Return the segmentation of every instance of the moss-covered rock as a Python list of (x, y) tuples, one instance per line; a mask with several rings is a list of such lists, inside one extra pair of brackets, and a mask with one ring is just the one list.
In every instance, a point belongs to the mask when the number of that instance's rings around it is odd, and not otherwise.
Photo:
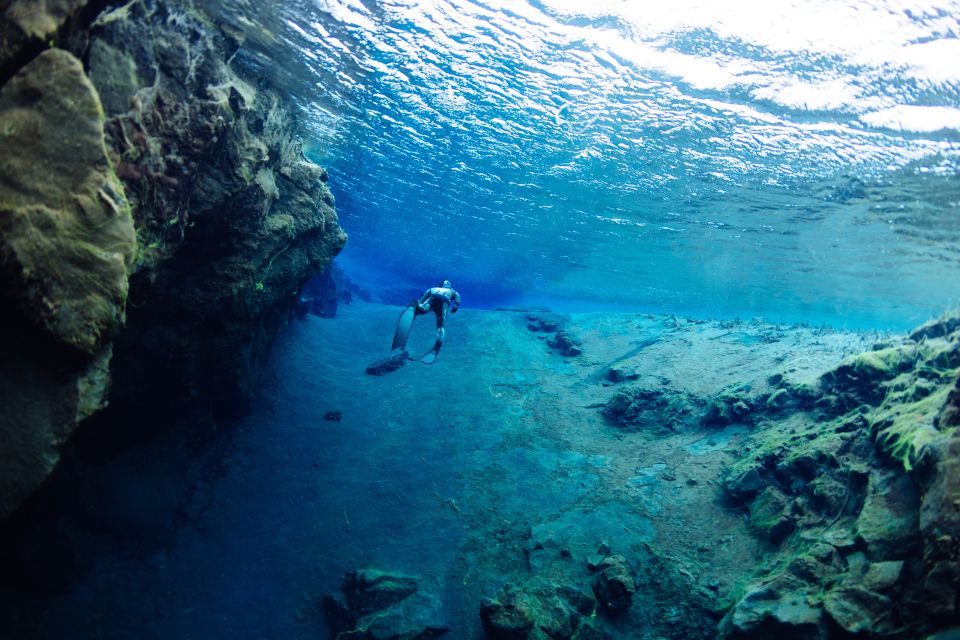
[(653, 388), (637, 385), (619, 389), (605, 405), (602, 410), (606, 419), (617, 426), (633, 429), (666, 429), (672, 431), (680, 431), (700, 424), (703, 412), (703, 401), (687, 393), (667, 388)]
[(325, 170), (305, 159), (297, 135), (299, 125), (290, 106), (268, 86), (242, 76), (227, 63), (239, 46), (234, 33), (225, 33), (189, 0), (136, 0), (101, 16), (91, 28), (88, 61), (90, 77), (106, 97), (108, 144), (132, 204), (141, 247), (131, 282), (131, 296), (137, 303), (114, 350), (119, 382), (110, 401), (119, 409), (184, 397), (194, 398), (218, 411), (235, 411), (255, 387), (273, 339), (289, 319), (304, 281), (322, 271), (345, 244), (346, 236), (339, 227)]
[[(784, 572), (803, 582), (804, 605), (825, 613), (830, 625), (846, 634), (890, 633), (904, 637), (922, 637), (957, 617), (956, 593), (960, 578), (960, 448), (955, 417), (960, 361), (960, 323), (948, 317), (927, 325), (899, 343), (891, 341), (869, 352), (849, 358), (811, 387), (811, 397), (783, 411), (768, 410), (760, 427), (744, 448), (744, 455), (730, 466), (724, 487), (730, 497), (749, 507), (751, 525), (765, 539), (789, 512), (797, 529), (760, 568), (762, 586)], [(768, 633), (789, 634), (796, 630), (772, 613), (784, 599), (765, 590), (748, 589), (726, 619), (730, 637), (766, 637)], [(813, 540), (827, 542), (840, 559), (827, 565), (815, 561), (802, 545)], [(758, 607), (748, 601), (761, 596), (777, 600), (776, 606)], [(822, 620), (816, 625), (801, 625), (816, 636), (823, 632)], [(734, 625), (735, 620), (754, 622)]]
[(128, 288), (127, 270), (133, 260), (136, 245), (132, 219), (123, 189), (107, 159), (103, 135), (103, 116), (97, 93), (85, 75), (79, 61), (66, 51), (48, 50), (20, 72), (0, 92), (0, 175), (5, 176), (0, 188), (0, 228), (3, 234), (0, 252), (8, 293), (13, 291), (21, 313), (41, 323), (54, 339), (90, 355), (96, 352), (122, 321)]
[(12, 75), (43, 49), (47, 48), (51, 42), (55, 41), (67, 22), (77, 17), (80, 12), (92, 3), (88, 0), (45, 0), (41, 3), (34, 0), (9, 0), (0, 4), (0, 82)]
[(781, 491), (773, 486), (767, 486), (751, 503), (749, 511), (750, 524), (759, 534), (777, 545), (796, 528), (796, 522), (791, 512), (791, 506), (789, 498)]
[(110, 341), (123, 322), (128, 289), (127, 271), (135, 256), (136, 242), (129, 204), (109, 162), (104, 144), (103, 115), (98, 96), (78, 60), (68, 52), (53, 49), (42, 53), (0, 89), (0, 234), (0, 281), (3, 365), (0, 369), (0, 441), (0, 517), (9, 514), (40, 484), (58, 461), (60, 446), (79, 423), (102, 406), (109, 386)]
[(442, 604), (435, 595), (421, 589), (422, 580), (416, 577), (370, 569), (348, 572), (344, 577), (341, 586), (341, 593), (324, 596), (324, 607), (330, 626), (338, 635), (369, 640), (414, 640), (437, 637), (446, 633), (448, 628), (441, 619)]
[(534, 578), (523, 584), (506, 584), (494, 598), (484, 598), (481, 604), (480, 617), (487, 635), (495, 640), (567, 640), (594, 638), (602, 638), (603, 634), (590, 620), (598, 603), (591, 596), (578, 588), (539, 578)]
[[(102, 405), (111, 368), (110, 407), (116, 424), (141, 424), (143, 413), (194, 402), (219, 412), (236, 411), (256, 385), (274, 337), (288, 320), (303, 283), (328, 265), (347, 240), (338, 223), (325, 171), (303, 157), (293, 108), (257, 78), (247, 80), (228, 63), (238, 48), (237, 32), (225, 32), (190, 0), (132, 0), (96, 18), (107, 1), (55, 0), (42, 3), (7, 2), (0, 11), (0, 37), (16, 32), (18, 40), (0, 38), (0, 64), (13, 64), (37, 54), (52, 34), (84, 62), (59, 49), (45, 52), (3, 86), (3, 113), (0, 119), (0, 228), (5, 324), (17, 326), (7, 336), (30, 333), (30, 339), (12, 340), (9, 350), (28, 349), (58, 363), (54, 372), (30, 371), (27, 380), (43, 380), (45, 392), (29, 396), (36, 410), (12, 417), (21, 431), (50, 405), (49, 427), (6, 439), (38, 448), (33, 454), (4, 449), (31, 477), (17, 486), (35, 486), (56, 462), (56, 450), (76, 424), (71, 416), (87, 415)], [(0, 516), (23, 498), (20, 492), (0, 510)]]
[(779, 638), (788, 638), (796, 640), (827, 640), (829, 634), (823, 610), (816, 602), (811, 600), (809, 587), (801, 580), (788, 574), (784, 574), (765, 582), (751, 587), (741, 599), (728, 612), (720, 623), (718, 637), (728, 640)]

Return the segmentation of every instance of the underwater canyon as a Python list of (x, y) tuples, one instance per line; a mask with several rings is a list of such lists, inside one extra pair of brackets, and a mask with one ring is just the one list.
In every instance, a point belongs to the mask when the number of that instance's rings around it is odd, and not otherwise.
[[(960, 630), (960, 320), (955, 309), (960, 274), (955, 125), (890, 134), (844, 121), (837, 142), (809, 143), (837, 153), (830, 163), (792, 152), (806, 145), (784, 124), (751, 169), (731, 148), (711, 156), (694, 145), (744, 138), (711, 86), (688, 89), (704, 112), (670, 103), (685, 129), (664, 115), (641, 136), (620, 110), (642, 102), (631, 94), (611, 109), (616, 128), (574, 98), (577, 82), (548, 110), (537, 94), (514, 87), (476, 98), (478, 104), (525, 105), (509, 118), (465, 116), (438, 75), (402, 67), (403, 40), (389, 29), (422, 35), (412, 16), (433, 10), (448, 17), (488, 8), (474, 3), (323, 2), (260, 8), (235, 0), (4, 0), (0, 10), (0, 636), (12, 638), (158, 638), (579, 639), (952, 638)], [(430, 366), (386, 347), (402, 308), (444, 276), (463, 294), (464, 308), (447, 316), (443, 348)], [(451, 48), (450, 61), (428, 48), (409, 54), (451, 74), (479, 59), (457, 48), (477, 35), (451, 17), (433, 40)], [(612, 24), (532, 1), (502, 11), (507, 25), (555, 18), (557, 29), (607, 29)], [(411, 352), (427, 351), (436, 331), (432, 315), (413, 321)], [(619, 89), (673, 97), (667, 82), (628, 78)], [(868, 170), (855, 163), (856, 144), (890, 138)], [(808, 121), (829, 108), (814, 107), (785, 117), (807, 135), (829, 127)], [(956, 25), (957, 11), (931, 11), (921, 23)], [(943, 79), (935, 95), (956, 102), (957, 86)], [(631, 144), (664, 155), (630, 161)], [(339, 107), (353, 127), (323, 124)], [(547, 61), (544, 83), (570, 77)], [(397, 91), (394, 74), (402, 74), (420, 94)], [(489, 75), (525, 77), (533, 63)], [(911, 96), (933, 103), (934, 89), (922, 85)], [(296, 37), (322, 42), (313, 54)], [(607, 70), (621, 59), (595, 54)], [(317, 78), (295, 70), (317, 63)]]

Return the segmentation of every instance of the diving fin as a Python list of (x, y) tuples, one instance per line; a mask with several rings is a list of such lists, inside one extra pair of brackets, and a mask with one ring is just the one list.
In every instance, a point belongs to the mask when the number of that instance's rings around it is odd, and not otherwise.
[(442, 342), (437, 341), (432, 349), (422, 356), (415, 359), (419, 362), (426, 364), (430, 364), (434, 363), (438, 356), (442, 343)]
[(401, 314), (396, 327), (391, 349), (405, 349), (408, 337), (413, 323), (416, 316), (416, 303), (414, 302), (405, 308)]

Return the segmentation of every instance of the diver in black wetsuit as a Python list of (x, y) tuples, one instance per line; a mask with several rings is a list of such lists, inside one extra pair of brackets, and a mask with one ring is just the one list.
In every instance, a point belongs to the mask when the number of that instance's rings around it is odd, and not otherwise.
[(460, 294), (453, 289), (450, 281), (445, 279), (438, 287), (433, 287), (426, 290), (416, 303), (416, 315), (423, 315), (432, 310), (436, 316), (437, 335), (434, 350), (438, 352), (442, 343), (445, 331), (444, 326), (448, 309), (452, 313), (456, 313), (460, 304)]

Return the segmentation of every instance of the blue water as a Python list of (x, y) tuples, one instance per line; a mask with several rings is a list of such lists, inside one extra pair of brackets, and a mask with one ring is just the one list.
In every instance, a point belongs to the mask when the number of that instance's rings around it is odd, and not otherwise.
[(542, 303), (575, 310), (632, 309), (815, 322), (850, 327), (906, 328), (957, 304), (960, 281), (960, 163), (960, 9), (913, 2), (874, 2), (672, 3), (461, 0), (360, 2), (340, 1), (267, 3), (255, 9), (242, 0), (210, 0), (216, 10), (246, 34), (235, 64), (252, 67), (285, 88), (303, 108), (308, 156), (328, 167), (342, 225), (351, 236), (339, 263), (355, 278), (381, 289), (418, 289), (442, 277), (451, 278), (472, 306)]

